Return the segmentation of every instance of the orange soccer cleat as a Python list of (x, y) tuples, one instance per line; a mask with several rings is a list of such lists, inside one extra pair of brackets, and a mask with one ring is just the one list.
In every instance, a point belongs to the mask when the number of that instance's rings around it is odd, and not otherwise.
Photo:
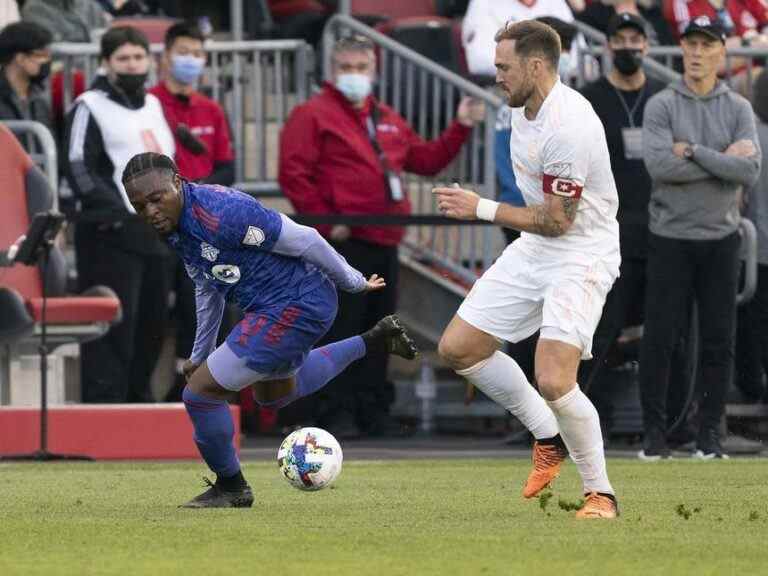
[(546, 444), (536, 441), (534, 444), (532, 457), (533, 465), (533, 469), (529, 475), (523, 490), (523, 496), (526, 498), (532, 498), (536, 496), (558, 477), (562, 463), (568, 456), (567, 449), (561, 444)]
[(584, 506), (576, 512), (576, 518), (585, 519), (615, 519), (619, 514), (618, 505), (616, 499), (611, 495), (593, 492), (586, 495)]

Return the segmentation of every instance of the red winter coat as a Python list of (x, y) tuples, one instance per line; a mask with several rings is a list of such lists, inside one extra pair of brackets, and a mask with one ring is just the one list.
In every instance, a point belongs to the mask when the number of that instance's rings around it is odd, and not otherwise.
[[(280, 142), (279, 183), (298, 213), (313, 214), (400, 215), (411, 214), (410, 201), (394, 202), (389, 198), (384, 171), (369, 139), (366, 124), (373, 99), (369, 98), (362, 110), (358, 110), (332, 85), (325, 83), (321, 93), (293, 110), (284, 127)], [(472, 130), (455, 121), (434, 141), (425, 141), (412, 130), (405, 120), (389, 107), (377, 102), (379, 112), (377, 139), (385, 154), (390, 168), (399, 174), (405, 171), (423, 175), (434, 175), (447, 166), (457, 154)], [(352, 227), (350, 236), (380, 245), (393, 246), (400, 242), (404, 234), (404, 228), (392, 226)], [(329, 234), (331, 226), (317, 226), (318, 230), (325, 236)]]

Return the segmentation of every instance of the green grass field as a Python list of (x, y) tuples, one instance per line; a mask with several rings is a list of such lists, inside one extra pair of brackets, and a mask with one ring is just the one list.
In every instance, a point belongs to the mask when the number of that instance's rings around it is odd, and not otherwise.
[(539, 501), (523, 501), (518, 493), (529, 463), (518, 460), (401, 461), (348, 462), (335, 487), (316, 493), (302, 493), (288, 486), (272, 463), (247, 463), (244, 468), (258, 499), (251, 510), (179, 510), (175, 506), (202, 491), (203, 465), (150, 463), (0, 465), (0, 575), (116, 574), (183, 575), (412, 575), (679, 574), (683, 575), (768, 574), (768, 460), (737, 460), (710, 463), (678, 461), (650, 464), (612, 459), (608, 466), (621, 498), (622, 516), (618, 521), (577, 521), (558, 502), (576, 502), (580, 485), (573, 465), (567, 466), (544, 510)]

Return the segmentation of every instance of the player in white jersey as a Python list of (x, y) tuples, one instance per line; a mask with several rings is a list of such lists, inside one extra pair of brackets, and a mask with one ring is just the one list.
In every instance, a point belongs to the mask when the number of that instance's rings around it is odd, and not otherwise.
[[(441, 356), (459, 373), (518, 418), (534, 435), (533, 469), (522, 492), (526, 498), (536, 496), (558, 476), (562, 462), (570, 454), (582, 478), (586, 500), (576, 515), (580, 518), (615, 518), (619, 513), (614, 491), (608, 480), (598, 413), (575, 381), (580, 360), (590, 358), (592, 335), (600, 319), (605, 298), (618, 274), (620, 260), (617, 215), (618, 201), (603, 126), (586, 99), (560, 82), (557, 73), (560, 48), (559, 37), (551, 27), (536, 21), (524, 21), (506, 26), (496, 36), (497, 84), (506, 92), (513, 111), (511, 143), (513, 169), (528, 206), (518, 207), (481, 198), (473, 192), (457, 188), (435, 188), (440, 211), (456, 219), (484, 219), (522, 232), (476, 283), (442, 336), (439, 348)], [(500, 340), (517, 342), (541, 330), (536, 350), (535, 369), (539, 393), (533, 388), (516, 362), (498, 349)]]

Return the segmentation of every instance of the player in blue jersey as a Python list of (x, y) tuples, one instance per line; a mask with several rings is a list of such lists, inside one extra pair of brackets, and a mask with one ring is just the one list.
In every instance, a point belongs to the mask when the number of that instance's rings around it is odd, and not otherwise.
[[(413, 360), (417, 354), (416, 347), (395, 316), (386, 317), (364, 334), (313, 349), (313, 345), (327, 332), (334, 320), (338, 306), (336, 288), (349, 292), (373, 291), (384, 287), (384, 279), (374, 275), (367, 280), (353, 268), (312, 228), (298, 225), (285, 215), (266, 208), (249, 195), (226, 187), (194, 184), (181, 178), (173, 161), (167, 156), (149, 152), (132, 157), (121, 176), (127, 195), (138, 215), (152, 225), (180, 255), (196, 287), (197, 327), (193, 352), (184, 369), (188, 381), (182, 397), (194, 428), (194, 438), (203, 458), (218, 478), (209, 489), (183, 506), (193, 508), (226, 507), (251, 507), (254, 496), (242, 474), (232, 441), (234, 430), (226, 399), (233, 393), (251, 385), (256, 401), (265, 406), (281, 407), (318, 390), (350, 364), (375, 348)], [(226, 300), (237, 304), (246, 315), (217, 349), (215, 342)]]

